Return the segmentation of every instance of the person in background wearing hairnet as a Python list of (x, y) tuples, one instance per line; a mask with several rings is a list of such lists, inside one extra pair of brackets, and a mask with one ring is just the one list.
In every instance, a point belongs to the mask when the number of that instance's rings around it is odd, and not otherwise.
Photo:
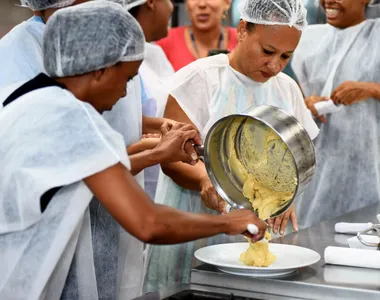
[[(238, 46), (228, 55), (222, 54), (198, 60), (177, 72), (173, 77), (169, 86), (170, 96), (166, 107), (165, 116), (182, 122), (194, 124), (200, 131), (204, 138), (211, 126), (219, 119), (230, 114), (242, 112), (253, 106), (265, 104), (279, 107), (291, 114), (303, 125), (312, 139), (318, 135), (319, 130), (304, 103), (301, 91), (293, 80), (281, 72), (288, 62), (299, 41), (303, 29), (307, 26), (306, 13), (302, 0), (246, 0), (241, 2), (239, 8), (242, 19), (237, 28)], [(210, 212), (206, 207), (223, 212), (226, 204), (218, 196), (209, 179), (203, 162), (199, 162), (194, 166), (187, 166), (181, 163), (170, 164), (161, 166), (166, 175), (160, 174), (155, 201), (186, 211), (197, 212)], [(174, 246), (152, 246), (147, 276), (146, 290), (152, 290), (178, 282), (188, 282), (193, 260), (193, 252), (202, 246), (229, 241), (223, 235), (218, 237)], [(274, 232), (283, 234), (289, 218), (297, 231), (296, 215), (292, 208), (275, 220), (269, 220)]]
[[(122, 105), (129, 105), (129, 110), (133, 110), (134, 114), (128, 117), (129, 120), (133, 119), (136, 125), (145, 119), (150, 119), (145, 116), (156, 117), (162, 117), (168, 94), (163, 85), (163, 81), (175, 72), (171, 66), (161, 48), (150, 43), (166, 36), (169, 24), (169, 20), (173, 10), (173, 4), (168, 0), (108, 0), (122, 5), (136, 18), (143, 30), (146, 42), (145, 45), (145, 55), (144, 60), (139, 70), (139, 78), (136, 78), (129, 89), (126, 103), (117, 104), (117, 106)], [(126, 271), (122, 271), (123, 261), (119, 262), (119, 269), (122, 273), (122, 277), (119, 285), (119, 299), (130, 299), (138, 296), (142, 289), (142, 284), (145, 270), (142, 266), (146, 263), (147, 245), (143, 246), (141, 242), (131, 238), (129, 245), (124, 269)], [(128, 154), (136, 154), (156, 145), (160, 139), (160, 134), (157, 133), (153, 134), (146, 134), (140, 141), (134, 140), (135, 144), (129, 145), (128, 150)], [(145, 169), (143, 176), (141, 180), (145, 177), (144, 188), (151, 199), (154, 199), (158, 175), (160, 168), (158, 164)], [(134, 136), (138, 139), (141, 135), (141, 133)], [(132, 268), (130, 262), (134, 262)], [(130, 247), (133, 242), (134, 248)], [(120, 240), (123, 241), (123, 235)]]
[[(0, 111), (1, 143), (0, 147), (2, 172), (0, 176), (0, 244), (2, 248), (0, 259), (0, 299), (116, 299), (109, 294), (103, 295), (98, 290), (99, 279), (95, 271), (96, 265), (102, 265), (104, 273), (108, 271), (107, 261), (96, 259), (93, 254), (95, 250), (91, 238), (89, 205), (93, 194), (125, 229), (139, 239), (151, 243), (178, 243), (222, 233), (233, 234), (245, 233), (254, 241), (262, 239), (267, 225), (247, 209), (220, 216), (195, 215), (152, 203), (128, 171), (130, 164), (122, 135), (113, 130), (100, 114), (106, 110), (110, 110), (117, 101), (124, 96), (127, 82), (136, 75), (144, 55), (144, 36), (141, 28), (132, 16), (119, 5), (105, 1), (91, 1), (87, 3), (57, 11), (48, 21), (43, 42), (44, 64), (47, 75), (42, 73), (30, 80), (8, 86), (0, 92), (0, 101), (4, 104)], [(163, 136), (157, 147), (161, 148), (160, 161), (193, 161), (184, 148), (186, 141), (192, 139), (197, 143), (201, 142), (192, 126), (178, 123), (163, 128)], [(246, 233), (246, 229), (249, 224), (256, 224), (260, 232), (253, 236)], [(100, 277), (108, 282), (117, 281), (115, 277)], [(110, 282), (110, 288), (116, 286)]]
[[(317, 167), (313, 180), (296, 205), (301, 227), (306, 227), (324, 220), (333, 218), (360, 208), (380, 201), (380, 88), (380, 56), (379, 51), (380, 19), (366, 19), (365, 13), (369, 0), (320, 0), (321, 4), (325, 12), (328, 24), (310, 26), (305, 32), (293, 57), (292, 66), (305, 97), (306, 105), (321, 122), (320, 128), (321, 132), (315, 143), (317, 154)], [(342, 107), (338, 112), (319, 117), (314, 105), (329, 99)]]
[[(46, 21), (59, 9), (87, 1), (83, 0), (21, 0), (21, 4), (31, 9), (35, 16), (31, 19), (20, 24), (0, 40), (0, 64), (2, 68), (0, 75), (0, 90), (11, 84), (31, 79), (41, 72), (45, 73), (42, 55), (42, 42)], [(143, 188), (144, 184), (144, 173), (140, 171), (145, 168), (161, 162), (150, 159), (151, 155), (150, 149), (157, 145), (158, 140), (147, 139), (140, 141), (142, 134), (161, 133), (160, 127), (166, 122), (172, 126), (175, 122), (161, 118), (150, 118), (142, 116), (140, 77), (136, 76), (128, 85), (127, 96), (117, 102), (110, 112), (104, 112), (103, 115), (111, 127), (123, 135), (131, 161), (132, 173)], [(96, 247), (95, 256), (107, 256), (119, 258), (107, 270), (117, 270), (119, 279), (117, 286), (125, 288), (125, 292), (133, 297), (140, 293), (143, 274), (143, 243), (126, 232), (114, 220), (98, 201), (92, 201), (90, 206), (93, 242), (101, 244), (105, 239), (109, 240), (103, 247)], [(96, 269), (97, 275), (106, 277), (110, 275), (101, 269)], [(197, 157), (192, 147), (188, 151), (192, 151), (194, 161)], [(99, 284), (98, 289), (104, 289)], [(121, 4), (122, 0), (117, 1)], [(126, 265), (129, 269), (127, 272)]]
[[(174, 74), (173, 68), (161, 48), (153, 43), (154, 42), (167, 36), (168, 33), (169, 21), (173, 11), (173, 5), (171, 1), (167, 0), (125, 0), (125, 5), (128, 10), (137, 20), (142, 28), (146, 39), (144, 60), (139, 70), (141, 82), (142, 102), (142, 112), (144, 116), (155, 117), (163, 117), (163, 114), (168, 96), (168, 92), (164, 87), (164, 82)], [(144, 169), (145, 180), (144, 184), (145, 190), (152, 199), (154, 200), (159, 170), (159, 165)], [(152, 141), (149, 137), (158, 138), (160, 136), (149, 136), (147, 141)]]

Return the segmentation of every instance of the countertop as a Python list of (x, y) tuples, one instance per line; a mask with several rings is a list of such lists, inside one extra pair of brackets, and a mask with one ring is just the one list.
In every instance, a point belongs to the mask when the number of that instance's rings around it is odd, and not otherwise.
[(312, 249), (321, 255), (321, 261), (311, 266), (299, 269), (296, 273), (280, 278), (257, 278), (232, 275), (221, 272), (215, 267), (204, 264), (192, 270), (191, 275), (191, 284), (168, 287), (157, 292), (144, 295), (137, 299), (146, 300), (153, 300), (163, 299), (182, 290), (195, 290), (231, 294), (259, 299), (321, 299), (325, 300), (336, 299), (360, 299), (365, 300), (380, 299), (380, 270), (331, 265), (326, 265), (323, 259), (325, 247), (329, 246), (348, 247), (346, 240), (353, 235), (336, 234), (334, 230), (335, 222), (348, 222), (363, 223), (367, 222), (378, 223), (376, 216), (380, 211), (380, 204), (371, 205), (340, 217), (285, 236), (271, 241), (275, 243), (295, 245)]

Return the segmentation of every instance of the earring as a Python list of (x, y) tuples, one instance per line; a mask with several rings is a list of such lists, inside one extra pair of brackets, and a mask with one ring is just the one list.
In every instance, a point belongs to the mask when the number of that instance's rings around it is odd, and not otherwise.
[(226, 12), (225, 10), (222, 16), (222, 19), (225, 19), (223, 20), (227, 19), (228, 16), (227, 11), (228, 13), (227, 9)]

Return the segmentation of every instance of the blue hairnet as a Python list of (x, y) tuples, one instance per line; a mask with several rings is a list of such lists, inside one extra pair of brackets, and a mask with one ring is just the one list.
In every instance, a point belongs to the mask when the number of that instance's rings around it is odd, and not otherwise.
[(47, 23), (43, 44), (44, 58), (44, 65), (47, 72), (51, 77), (64, 77), (84, 74), (96, 70), (113, 66), (119, 62), (138, 61), (144, 59), (144, 46), (145, 40), (143, 32), (140, 26), (134, 18), (124, 8), (117, 4), (106, 1), (91, 1), (86, 3), (63, 9), (54, 13)]

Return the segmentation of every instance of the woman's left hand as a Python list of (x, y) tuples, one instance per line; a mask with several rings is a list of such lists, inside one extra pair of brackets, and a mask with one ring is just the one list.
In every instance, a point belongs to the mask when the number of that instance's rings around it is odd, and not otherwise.
[(332, 92), (331, 97), (335, 104), (350, 105), (364, 100), (372, 97), (371, 88), (370, 83), (362, 82), (346, 81), (340, 85)]
[(279, 232), (282, 236), (285, 232), (285, 230), (290, 219), (291, 222), (294, 230), (297, 232), (298, 231), (298, 227), (296, 215), (294, 208), (294, 204), (292, 204), (290, 208), (283, 214), (273, 219), (269, 219), (268, 222), (269, 226), (272, 228), (273, 233), (277, 234)]

